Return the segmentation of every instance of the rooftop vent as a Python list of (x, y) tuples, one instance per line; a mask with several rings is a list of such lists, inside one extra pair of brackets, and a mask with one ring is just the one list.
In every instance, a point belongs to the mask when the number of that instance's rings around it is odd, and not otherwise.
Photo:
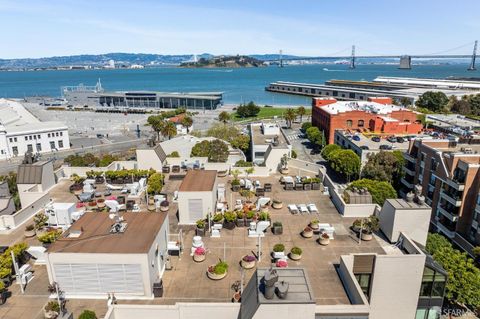
[(276, 284), (277, 288), (277, 296), (281, 299), (286, 299), (288, 292), (289, 287), (289, 283), (284, 281), (282, 281)]
[(406, 194), (406, 201), (410, 203), (412, 203), (414, 200), (415, 196), (413, 192), (410, 192)]
[(265, 289), (264, 294), (266, 299), (271, 299), (274, 297), (275, 293), (275, 284), (278, 280), (278, 276), (277, 271), (271, 268), (269, 270), (265, 272), (264, 278)]
[(67, 237), (68, 238), (79, 238), (81, 236), (82, 232), (81, 230), (74, 230), (70, 231)]

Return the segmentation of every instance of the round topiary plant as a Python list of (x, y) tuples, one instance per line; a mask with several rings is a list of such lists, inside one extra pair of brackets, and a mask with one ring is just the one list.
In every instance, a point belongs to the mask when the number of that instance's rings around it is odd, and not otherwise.
[(94, 311), (88, 310), (84, 310), (80, 315), (78, 318), (79, 319), (97, 319), (96, 313)]

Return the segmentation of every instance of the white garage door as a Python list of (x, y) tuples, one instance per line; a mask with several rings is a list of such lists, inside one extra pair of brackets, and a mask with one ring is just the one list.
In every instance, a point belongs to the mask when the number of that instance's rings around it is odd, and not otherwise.
[(144, 295), (144, 289), (140, 264), (73, 264), (54, 264), (53, 267), (57, 281), (61, 290), (65, 291), (67, 294), (78, 295), (105, 295), (110, 292), (119, 293), (123, 293), (135, 295)]
[(189, 199), (188, 202), (189, 219), (189, 223), (194, 223), (200, 219), (202, 219), (204, 215), (203, 208), (203, 204), (202, 199)]

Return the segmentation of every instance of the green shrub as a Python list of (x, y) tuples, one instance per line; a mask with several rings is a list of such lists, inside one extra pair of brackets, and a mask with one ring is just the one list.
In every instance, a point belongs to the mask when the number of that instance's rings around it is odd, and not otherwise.
[(301, 128), (303, 132), (306, 132), (311, 126), (312, 128), (312, 123), (310, 122), (306, 122), (302, 124)]
[(55, 242), (60, 236), (62, 234), (62, 230), (58, 229), (56, 229), (47, 232), (39, 236), (38, 235), (38, 240), (43, 243), (48, 244)]
[(49, 301), (45, 307), (45, 310), (48, 311), (53, 311), (59, 313), (60, 309), (60, 306), (58, 302), (56, 301)]
[(341, 149), (342, 148), (338, 145), (334, 144), (329, 144), (324, 147), (321, 153), (322, 157), (329, 162), (331, 153), (335, 152), (336, 151)]
[(239, 211), (235, 214), (237, 215), (237, 219), (243, 219), (245, 217), (245, 213), (243, 211)]
[(84, 310), (80, 315), (78, 318), (79, 319), (97, 319), (96, 313), (94, 311), (88, 310)]
[(205, 220), (201, 219), (196, 222), (197, 227), (201, 229), (205, 228)]
[(270, 218), (270, 216), (268, 212), (261, 212), (259, 215), (259, 220), (262, 221), (268, 221)]
[(372, 196), (373, 202), (381, 206), (383, 205), (386, 199), (397, 198), (397, 194), (395, 190), (391, 184), (387, 182), (383, 181), (377, 181), (369, 179), (364, 178), (353, 182), (346, 188), (350, 190), (354, 187), (359, 188), (366, 188)]
[(213, 270), (216, 275), (221, 275), (226, 273), (229, 267), (227, 263), (223, 261), (219, 261), (214, 267), (214, 270)]
[(292, 150), (291, 153), (291, 157), (295, 159), (297, 158), (297, 154), (295, 150)]
[(220, 213), (216, 214), (213, 217), (213, 221), (215, 222), (219, 222), (223, 220), (223, 215)]
[(178, 158), (180, 157), (180, 153), (179, 155), (178, 151), (174, 151), (171, 153), (166, 157)]
[(248, 162), (243, 160), (240, 160), (236, 162), (234, 166), (237, 167), (252, 167), (253, 165), (253, 163), (252, 162)]
[(236, 214), (232, 212), (228, 211), (224, 213), (224, 217), (226, 222), (234, 222), (236, 218)]
[(291, 250), (292, 255), (293, 254), (300, 255), (302, 254), (302, 249), (298, 247), (293, 247)]
[(255, 215), (255, 212), (253, 211), (248, 211), (246, 214), (246, 218), (248, 219), (252, 219)]
[(273, 227), (282, 227), (283, 226), (281, 222), (280, 221), (276, 221), (274, 222), (273, 223)]
[(282, 244), (275, 244), (273, 248), (273, 251), (276, 252), (283, 252), (285, 250), (285, 246)]

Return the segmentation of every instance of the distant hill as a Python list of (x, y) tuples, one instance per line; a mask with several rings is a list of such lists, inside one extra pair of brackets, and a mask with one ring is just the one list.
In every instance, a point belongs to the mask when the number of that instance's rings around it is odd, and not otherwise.
[(180, 67), (206, 68), (221, 67), (229, 68), (252, 67), (258, 67), (265, 66), (264, 62), (260, 60), (253, 57), (241, 55), (235, 56), (217, 56), (210, 58), (201, 58), (196, 62), (185, 62), (180, 65)]

